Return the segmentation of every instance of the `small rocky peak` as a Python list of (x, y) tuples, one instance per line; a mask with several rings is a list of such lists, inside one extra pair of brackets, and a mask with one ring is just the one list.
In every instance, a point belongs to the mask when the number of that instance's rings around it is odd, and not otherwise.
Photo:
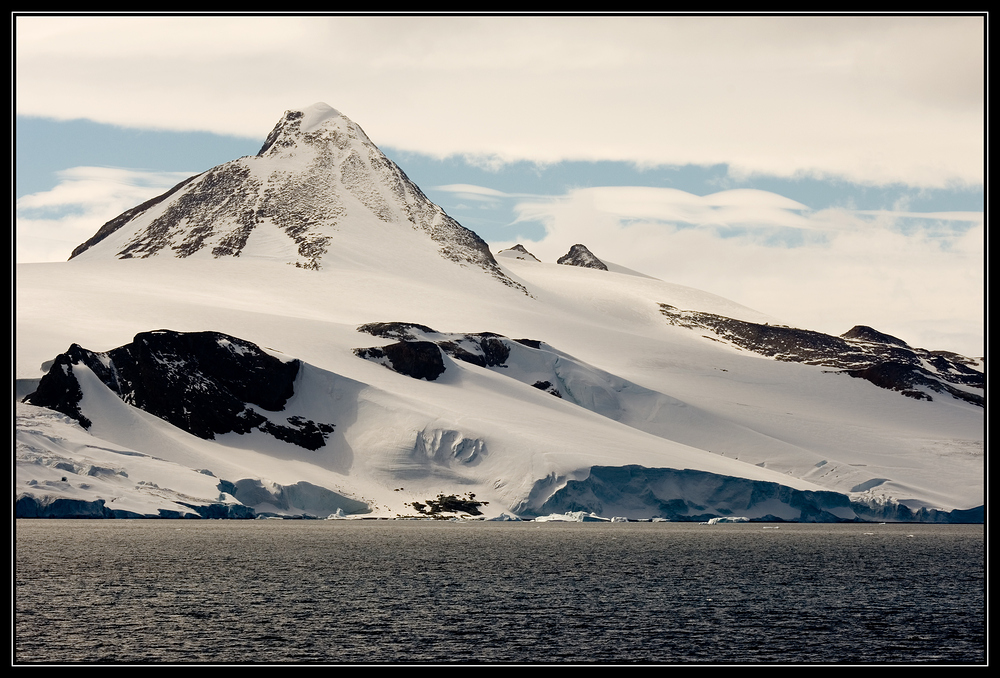
[(590, 252), (588, 248), (581, 244), (575, 244), (570, 249), (568, 253), (557, 260), (557, 264), (562, 264), (604, 270), (608, 270), (607, 265)]
[(509, 258), (531, 261), (540, 262), (538, 258), (527, 250), (523, 245), (518, 244), (513, 247), (505, 250), (501, 250), (498, 254)]
[(907, 347), (908, 345), (902, 340), (887, 334), (882, 333), (868, 326), (857, 325), (840, 336), (845, 339), (851, 339)]

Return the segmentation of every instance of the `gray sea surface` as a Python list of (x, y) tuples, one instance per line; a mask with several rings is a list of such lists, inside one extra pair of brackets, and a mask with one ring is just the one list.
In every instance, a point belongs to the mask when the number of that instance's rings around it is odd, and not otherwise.
[(515, 523), (409, 521), (16, 520), (14, 663), (191, 664), (286, 663), (496, 663), (801, 664), (805, 663), (976, 664), (986, 663), (984, 529), (982, 525), (867, 524)]

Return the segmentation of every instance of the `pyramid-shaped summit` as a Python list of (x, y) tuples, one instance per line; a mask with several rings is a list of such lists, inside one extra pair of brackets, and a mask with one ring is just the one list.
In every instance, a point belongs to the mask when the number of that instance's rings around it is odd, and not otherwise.
[(263, 257), (313, 269), (322, 268), (328, 252), (396, 265), (399, 260), (429, 257), (483, 270), (505, 284), (521, 288), (500, 270), (486, 243), (431, 202), (394, 162), (388, 159), (356, 124), (330, 106), (319, 103), (305, 109), (286, 111), (269, 135), (257, 155), (232, 160), (186, 180), (161, 195), (127, 211), (103, 225), (94, 236), (74, 250), (71, 258), (145, 258), (155, 256)]

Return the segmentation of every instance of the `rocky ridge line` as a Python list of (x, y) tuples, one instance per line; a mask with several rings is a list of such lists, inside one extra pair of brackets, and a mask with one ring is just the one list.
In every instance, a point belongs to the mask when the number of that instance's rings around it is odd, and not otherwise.
[(718, 340), (726, 341), (739, 348), (779, 360), (836, 368), (853, 377), (864, 379), (879, 387), (894, 390), (914, 399), (933, 400), (928, 390), (949, 395), (982, 407), (985, 403), (985, 396), (959, 387), (985, 390), (985, 375), (974, 367), (977, 362), (954, 353), (913, 348), (901, 340), (866, 326), (857, 326), (838, 337), (814, 331), (775, 325), (753, 323), (704, 312), (683, 310), (661, 302), (660, 311), (672, 325), (711, 331)]

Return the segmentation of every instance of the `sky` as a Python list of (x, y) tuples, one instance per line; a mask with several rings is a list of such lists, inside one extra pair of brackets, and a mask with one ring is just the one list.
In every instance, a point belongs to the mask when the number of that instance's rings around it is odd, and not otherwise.
[(545, 262), (554, 260), (581, 242), (597, 256), (663, 280), (713, 292), (799, 327), (837, 334), (863, 323), (925, 348), (983, 356), (985, 323), (985, 47), (988, 16), (980, 15), (804, 15), (800, 16), (568, 15), (341, 16), (331, 15), (76, 15), (12, 15), (15, 238), (17, 263), (60, 261), (108, 220), (193, 174), (239, 156), (255, 154), (284, 111), (324, 101), (350, 118), (438, 204), (498, 250), (519, 242)]

